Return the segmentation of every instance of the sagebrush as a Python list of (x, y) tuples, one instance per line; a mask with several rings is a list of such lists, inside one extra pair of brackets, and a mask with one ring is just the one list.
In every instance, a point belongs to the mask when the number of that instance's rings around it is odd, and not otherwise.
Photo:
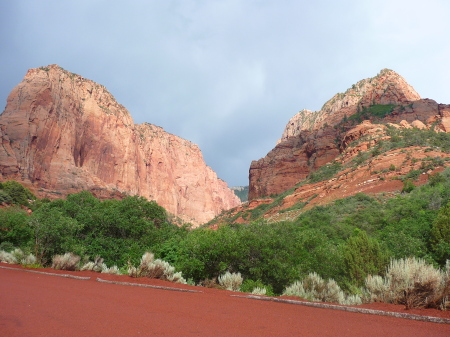
[(142, 256), (139, 267), (135, 267), (129, 263), (128, 270), (128, 274), (132, 277), (145, 277), (166, 280), (171, 282), (180, 283), (186, 284), (186, 280), (182, 276), (182, 272), (175, 272), (175, 267), (171, 266), (168, 262), (158, 259), (154, 260), (154, 254), (150, 252), (147, 252)]
[(425, 260), (418, 258), (410, 257), (404, 259), (392, 260), (384, 277), (368, 275), (365, 282), (371, 301), (375, 301), (398, 304), (403, 304), (407, 308), (434, 308), (447, 309), (450, 305), (449, 301), (450, 291), (450, 262), (448, 259), (445, 270), (440, 270), (429, 264)]

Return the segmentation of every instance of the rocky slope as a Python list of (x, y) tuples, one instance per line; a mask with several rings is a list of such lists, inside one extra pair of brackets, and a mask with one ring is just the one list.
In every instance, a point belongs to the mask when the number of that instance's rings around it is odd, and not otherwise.
[(313, 112), (306, 110), (302, 110), (289, 121), (276, 147), (263, 158), (250, 164), (249, 200), (280, 193), (291, 188), (304, 179), (312, 172), (335, 159), (343, 150), (346, 144), (341, 144), (346, 132), (364, 119), (381, 120), (385, 122), (398, 123), (402, 122), (433, 125), (437, 130), (446, 132), (450, 130), (450, 109), (448, 105), (438, 104), (434, 101), (429, 99), (422, 99), (408, 83), (399, 75), (391, 70), (383, 69), (378, 75), (372, 78), (359, 81), (344, 93), (337, 94), (325, 104), (320, 111)]
[(197, 145), (166, 132), (162, 128), (146, 123), (138, 125), (134, 123), (129, 113), (103, 86), (67, 71), (56, 65), (29, 70), (23, 80), (9, 95), (6, 109), (0, 116), (0, 178), (13, 179), (29, 184), (41, 195), (63, 195), (85, 189), (108, 193), (116, 191), (132, 195), (138, 195), (156, 201), (171, 213), (196, 225), (206, 222), (222, 211), (241, 204), (239, 199), (204, 161), (200, 150)]
[[(288, 221), (294, 220), (302, 212), (317, 205), (325, 205), (335, 200), (351, 196), (359, 193), (376, 194), (383, 193), (385, 198), (393, 197), (402, 191), (405, 187), (405, 183), (411, 183), (416, 186), (426, 183), (430, 177), (450, 166), (450, 135), (439, 135), (442, 127), (450, 122), (450, 105), (443, 114), (447, 116), (438, 119), (430, 118), (426, 124), (416, 120), (409, 124), (405, 119), (398, 123), (374, 124), (367, 120), (355, 126), (343, 134), (341, 143), (342, 151), (332, 162), (324, 166), (294, 187), (278, 195), (264, 198), (256, 198), (229, 211), (216, 218), (211, 227), (216, 228), (221, 224), (250, 222), (262, 217), (269, 222)], [(445, 130), (450, 133), (450, 127)], [(443, 205), (434, 205), (438, 208)]]

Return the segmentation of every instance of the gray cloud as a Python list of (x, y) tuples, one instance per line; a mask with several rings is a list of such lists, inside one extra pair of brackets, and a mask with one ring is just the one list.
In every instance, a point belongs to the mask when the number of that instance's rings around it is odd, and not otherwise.
[(2, 76), (0, 87), (0, 101), (6, 103), (7, 94), (20, 82), (27, 69), (56, 63), (66, 69), (105, 85), (121, 104), (127, 107), (137, 123), (150, 122), (199, 145), (208, 164), (231, 186), (247, 184), (250, 161), (263, 157), (274, 145), (290, 117), (303, 108), (316, 110), (337, 92), (342, 92), (360, 79), (374, 76), (384, 67), (395, 69), (424, 97), (434, 98), (441, 103), (450, 103), (450, 94), (448, 90), (450, 39), (450, 24), (446, 16), (450, 11), (450, 3), (445, 0), (414, 1), (390, 0), (344, 1), (245, 0), (207, 1), (198, 0), (144, 1), (79, 0), (75, 2), (18, 0), (0, 2), (0, 72)]

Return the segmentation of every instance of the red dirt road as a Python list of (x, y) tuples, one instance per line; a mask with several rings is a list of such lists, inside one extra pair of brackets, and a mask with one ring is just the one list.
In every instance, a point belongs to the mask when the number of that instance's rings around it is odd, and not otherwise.
[[(424, 322), (388, 317), (317, 308), (232, 297), (233, 292), (184, 286), (183, 288), (204, 291), (201, 293), (193, 293), (102, 283), (95, 281), (96, 276), (105, 279), (116, 279), (103, 274), (87, 273), (75, 273), (81, 276), (90, 276), (91, 280), (80, 280), (32, 273), (21, 270), (0, 269), (0, 336), (10, 337), (21, 336), (215, 336), (425, 336), (450, 336), (450, 325)], [(151, 284), (177, 287), (178, 285), (152, 280)], [(121, 277), (120, 281), (133, 282), (127, 277)]]

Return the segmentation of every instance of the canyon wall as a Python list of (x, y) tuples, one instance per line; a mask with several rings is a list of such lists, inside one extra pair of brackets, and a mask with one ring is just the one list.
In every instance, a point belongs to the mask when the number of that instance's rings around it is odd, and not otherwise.
[(52, 193), (56, 195), (64, 195), (82, 190), (116, 191), (130, 195), (138, 195), (157, 202), (171, 213), (195, 225), (209, 221), (223, 210), (240, 205), (239, 199), (204, 161), (198, 145), (166, 132), (161, 128), (147, 123), (135, 125), (130, 114), (103, 86), (67, 71), (56, 65), (30, 69), (22, 81), (9, 95), (5, 111), (0, 116), (0, 174), (2, 179), (14, 179), (32, 185), (39, 194)]

